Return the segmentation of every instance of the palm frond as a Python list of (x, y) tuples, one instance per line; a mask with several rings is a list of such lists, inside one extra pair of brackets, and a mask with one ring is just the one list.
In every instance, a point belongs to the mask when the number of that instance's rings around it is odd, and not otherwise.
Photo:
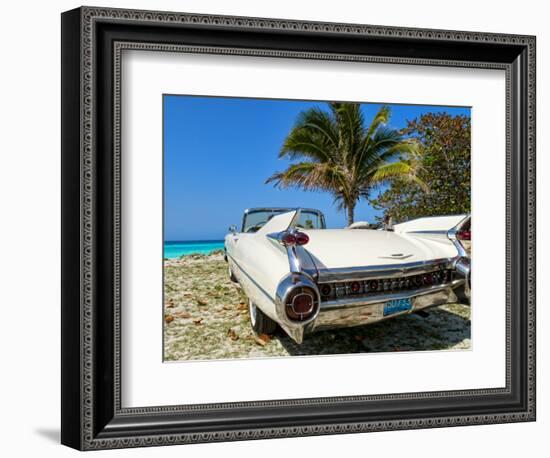
[(361, 165), (362, 172), (367, 176), (368, 176), (374, 172), (378, 166), (398, 160), (407, 160), (416, 164), (420, 162), (422, 154), (419, 148), (419, 144), (414, 140), (408, 139), (397, 142), (393, 141), (380, 141), (371, 153), (366, 157)]
[(338, 126), (344, 155), (352, 155), (356, 153), (360, 143), (362, 142), (364, 135), (364, 117), (361, 111), (359, 104), (353, 103), (342, 103), (334, 105), (335, 115), (338, 122)]
[(277, 172), (267, 179), (266, 183), (274, 183), (275, 186), (282, 189), (293, 187), (311, 191), (320, 190), (330, 190), (342, 188), (343, 175), (337, 166), (325, 163), (307, 162), (302, 162), (289, 166), (284, 172)]
[(377, 116), (378, 120), (375, 119), (369, 128), (367, 133), (362, 140), (356, 159), (356, 167), (359, 169), (364, 168), (366, 164), (372, 162), (373, 158), (377, 158), (382, 153), (389, 148), (403, 140), (403, 138), (399, 132), (393, 129), (388, 128), (382, 125), (382, 121), (387, 122), (389, 111), (385, 111), (379, 112)]
[(390, 116), (390, 108), (387, 106), (382, 106), (377, 113), (373, 119), (366, 133), (366, 138), (370, 138), (379, 130), (381, 126), (386, 124), (389, 120)]
[(305, 157), (320, 162), (334, 161), (334, 151), (326, 145), (317, 137), (306, 130), (300, 130), (291, 133), (286, 139), (280, 152), (278, 157), (287, 157), (292, 160)]
[(279, 153), (279, 157), (288, 157), (291, 159), (306, 156), (320, 160), (334, 160), (334, 151), (337, 150), (338, 140), (337, 127), (334, 120), (329, 114), (317, 108), (312, 108), (300, 114), (297, 121), (291, 131), (286, 138)]
[(317, 108), (313, 108), (300, 113), (292, 129), (285, 139), (278, 156), (301, 161), (290, 165), (286, 170), (275, 173), (265, 181), (281, 189), (292, 187), (310, 191), (326, 191), (331, 193), (338, 209), (348, 210), (348, 222), (353, 220), (353, 211), (358, 200), (362, 198), (368, 199), (372, 189), (391, 180), (405, 180), (417, 183), (423, 189), (428, 189), (419, 177), (422, 161), (422, 154), (414, 140), (405, 138), (399, 131), (386, 127), (390, 116), (390, 109), (386, 106), (381, 107), (367, 127), (360, 104), (339, 102), (328, 103), (328, 111)]
[(393, 179), (399, 179), (413, 182), (419, 185), (424, 191), (428, 191), (428, 187), (417, 175), (415, 168), (409, 163), (405, 161), (400, 161), (389, 163), (379, 166), (372, 174), (370, 180), (374, 184), (381, 184)]

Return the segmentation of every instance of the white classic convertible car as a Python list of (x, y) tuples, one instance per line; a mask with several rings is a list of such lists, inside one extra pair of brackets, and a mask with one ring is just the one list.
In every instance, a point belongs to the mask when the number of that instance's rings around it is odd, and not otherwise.
[(278, 325), (297, 343), (302, 343), (305, 335), (316, 330), (363, 325), (425, 309), (429, 307), (460, 301), (470, 301), (470, 259), (469, 255), (470, 219), (468, 215), (447, 216), (423, 218), (396, 225), (388, 230), (360, 229), (326, 229), (324, 216), (320, 211), (312, 209), (254, 208), (245, 211), (240, 232), (233, 225), (225, 239), (225, 252), (231, 280), (239, 283), (248, 297), (251, 326), (256, 333), (273, 333)]

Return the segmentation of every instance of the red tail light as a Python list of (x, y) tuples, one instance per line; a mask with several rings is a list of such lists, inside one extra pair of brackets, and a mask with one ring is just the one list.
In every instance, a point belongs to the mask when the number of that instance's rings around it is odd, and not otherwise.
[(460, 241), (471, 241), (471, 220), (467, 220), (460, 228), (457, 232), (456, 234), (456, 238)]
[(352, 293), (356, 293), (360, 292), (361, 286), (361, 285), (359, 282), (355, 281), (350, 284), (350, 289)]
[(314, 291), (309, 288), (302, 287), (296, 289), (290, 293), (286, 299), (285, 307), (288, 318), (294, 321), (304, 321), (314, 314), (319, 305)]
[(329, 296), (330, 295), (332, 291), (332, 287), (328, 284), (323, 284), (320, 289), (322, 295), (327, 296)]
[(308, 243), (309, 242), (309, 238), (308, 235), (302, 232), (297, 232), (296, 235), (296, 241), (297, 245), (304, 245)]
[(471, 239), (471, 231), (469, 230), (461, 230), (456, 233), (456, 235), (457, 239), (461, 241), (470, 241)]
[(309, 239), (308, 235), (302, 232), (286, 232), (281, 238), (281, 242), (286, 246), (300, 245), (304, 245), (308, 243)]
[(296, 244), (296, 236), (292, 233), (288, 232), (284, 234), (281, 239), (282, 243), (287, 246), (291, 246)]

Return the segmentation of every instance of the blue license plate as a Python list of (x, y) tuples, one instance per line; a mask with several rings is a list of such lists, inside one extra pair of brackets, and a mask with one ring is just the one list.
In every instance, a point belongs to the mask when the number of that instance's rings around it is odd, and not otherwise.
[(405, 298), (401, 299), (397, 299), (388, 301), (384, 304), (383, 315), (386, 316), (394, 314), (399, 312), (408, 311), (412, 309), (412, 302), (410, 298)]

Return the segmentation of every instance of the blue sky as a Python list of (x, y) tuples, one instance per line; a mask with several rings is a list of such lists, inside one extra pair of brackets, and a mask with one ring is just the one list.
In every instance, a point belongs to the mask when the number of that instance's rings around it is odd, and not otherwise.
[[(267, 206), (318, 208), (325, 213), (328, 228), (346, 226), (345, 213), (336, 211), (331, 194), (309, 192), (298, 190), (279, 190), (263, 182), (276, 171), (284, 170), (289, 165), (289, 160), (277, 158), (284, 138), (289, 132), (299, 112), (315, 106), (326, 106), (323, 102), (164, 95), (164, 224), (165, 240), (221, 240), (231, 224), (239, 225), (245, 208)], [(428, 112), (445, 112), (470, 115), (470, 108), (415, 105), (391, 105), (391, 118), (388, 127), (399, 128), (406, 126), (406, 122)], [(378, 213), (362, 200), (356, 207), (355, 220), (373, 221)], [(361, 106), (368, 123), (381, 105), (365, 103)]]

